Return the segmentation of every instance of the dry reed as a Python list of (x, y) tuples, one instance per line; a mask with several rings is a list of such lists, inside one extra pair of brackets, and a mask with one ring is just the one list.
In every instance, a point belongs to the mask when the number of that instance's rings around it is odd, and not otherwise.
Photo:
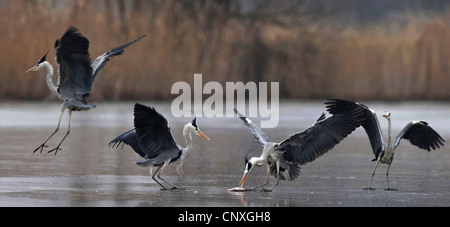
[(101, 1), (62, 1), (56, 6), (50, 1), (4, 1), (0, 6), (0, 12), (3, 18), (0, 24), (1, 41), (0, 52), (0, 99), (27, 100), (40, 100), (51, 97), (44, 80), (44, 73), (24, 74), (50, 48), (49, 58), (54, 65), (53, 42), (62, 35), (69, 25), (76, 25), (91, 42), (90, 57), (94, 58), (110, 48), (117, 46), (144, 33), (150, 36), (130, 48), (123, 55), (112, 60), (96, 80), (91, 99), (100, 100), (168, 99), (173, 97), (170, 93), (171, 85), (179, 80), (192, 83), (194, 73), (202, 73), (204, 81), (217, 81), (223, 84), (228, 81), (257, 81), (280, 82), (281, 98), (296, 99), (336, 97), (358, 99), (435, 99), (448, 100), (450, 96), (449, 82), (450, 78), (450, 33), (449, 14), (427, 18), (425, 23), (412, 22), (388, 32), (385, 25), (376, 25), (366, 28), (355, 28), (350, 25), (345, 29), (339, 30), (304, 22), (295, 26), (284, 26), (258, 19), (250, 20), (230, 16), (218, 5), (206, 12), (196, 3), (187, 11), (179, 1), (155, 1), (153, 8), (124, 14), (120, 17), (106, 10)]

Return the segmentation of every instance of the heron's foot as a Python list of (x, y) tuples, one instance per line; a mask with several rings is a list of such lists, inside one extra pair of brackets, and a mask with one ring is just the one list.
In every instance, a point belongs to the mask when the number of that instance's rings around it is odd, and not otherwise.
[(388, 191), (398, 191), (398, 189), (390, 188), (388, 188), (384, 190)]
[(44, 144), (41, 145), (32, 152), (35, 153), (36, 153), (39, 149), (41, 154), (42, 153), (44, 148), (47, 148), (48, 146)]
[(183, 191), (187, 190), (184, 188), (174, 187), (170, 190), (176, 190)]
[(366, 190), (376, 190), (376, 189), (370, 186), (366, 188), (363, 189)]
[(245, 191), (256, 191), (261, 187), (259, 186), (260, 187), (255, 187), (248, 189), (246, 189), (244, 188)]
[(47, 152), (50, 153), (55, 152), (55, 155), (57, 155), (57, 152), (61, 150), (62, 150), (59, 146), (57, 147), (56, 148), (49, 151)]
[(262, 190), (260, 191), (265, 192), (272, 192), (272, 189), (269, 189), (261, 188)]
[(173, 187), (169, 189), (167, 188), (161, 188), (162, 191), (173, 191), (178, 190), (183, 191), (187, 189), (177, 187)]

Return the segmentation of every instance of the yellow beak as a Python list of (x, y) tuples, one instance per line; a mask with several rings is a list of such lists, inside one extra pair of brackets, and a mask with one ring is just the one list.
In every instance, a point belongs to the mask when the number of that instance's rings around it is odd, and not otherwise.
[(24, 73), (26, 74), (33, 71), (37, 71), (40, 70), (36, 67), (38, 66), (35, 66), (31, 68)]
[(243, 177), (242, 178), (240, 184), (242, 185), (240, 187), (242, 188), (248, 175), (248, 173), (244, 173)]
[(198, 131), (199, 135), (205, 139), (209, 141), (211, 140), (205, 135), (205, 134), (200, 131)]

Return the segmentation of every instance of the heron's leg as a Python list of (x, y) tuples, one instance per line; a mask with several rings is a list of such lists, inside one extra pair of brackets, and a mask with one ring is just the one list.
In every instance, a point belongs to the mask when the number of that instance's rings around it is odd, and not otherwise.
[(43, 149), (49, 146), (46, 146), (46, 143), (59, 131), (60, 125), (62, 118), (63, 114), (65, 110), (66, 109), (62, 108), (61, 111), (59, 118), (58, 124), (56, 129), (55, 130), (39, 147), (35, 149), (33, 153), (36, 153), (40, 148), (40, 153), (42, 153)]
[(177, 171), (180, 176), (183, 176), (184, 174), (182, 167), (184, 162), (185, 161), (182, 161), (180, 160), (176, 168)]
[(153, 172), (152, 179), (159, 184), (162, 188), (161, 190), (167, 190), (167, 188), (166, 188), (158, 181), (157, 181), (155, 177), (160, 170), (161, 170), (162, 166), (158, 167), (158, 168), (155, 172), (154, 174)]
[(388, 176), (391, 164), (392, 163), (390, 163), (387, 170), (386, 175), (388, 186), (388, 188), (384, 190), (391, 191), (396, 191), (399, 189), (390, 188), (389, 183), (389, 177)]
[(363, 189), (366, 190), (375, 190), (375, 188), (372, 188), (371, 184), (372, 185), (376, 170), (378, 166), (381, 161), (381, 156), (380, 156), (377, 161), (374, 171), (373, 170), (371, 181), (369, 187)]
[(56, 148), (49, 151), (48, 153), (50, 153), (54, 151), (55, 151), (55, 156), (59, 150), (63, 150), (59, 148), (70, 133), (71, 127), (71, 122), (72, 110), (70, 110), (68, 111), (69, 115), (69, 119), (68, 130), (66, 134)]
[[(163, 181), (169, 185), (173, 187), (172, 188), (168, 190), (186, 190), (184, 189), (183, 189), (170, 183), (165, 180), (160, 176), (162, 172), (167, 166), (170, 162), (171, 161), (167, 161), (167, 163), (166, 161), (157, 175), (158, 179), (162, 180)], [(166, 190), (168, 189), (163, 189)]]
[(149, 170), (150, 175), (153, 175), (153, 166), (151, 166), (150, 165)]
[(267, 165), (267, 178), (266, 183), (262, 184), (263, 185), (259, 185), (257, 186), (252, 188), (251, 191), (255, 191), (257, 189), (261, 187), (263, 187), (269, 184), (270, 182), (270, 167), (271, 166)]
[(263, 187), (263, 191), (268, 192), (272, 192), (273, 188), (274, 188), (279, 185), (279, 161), (276, 162), (277, 178), (277, 183), (274, 185), (269, 189), (264, 189)]

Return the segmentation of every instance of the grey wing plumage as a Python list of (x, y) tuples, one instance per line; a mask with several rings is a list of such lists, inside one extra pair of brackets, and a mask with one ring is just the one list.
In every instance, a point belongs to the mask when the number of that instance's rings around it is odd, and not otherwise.
[(140, 104), (136, 104), (134, 108), (134, 124), (139, 144), (142, 150), (146, 155), (147, 160), (155, 157), (163, 153), (163, 157), (170, 157), (174, 159), (180, 156), (181, 151), (174, 139), (171, 133), (169, 128), (167, 119), (160, 114), (153, 108), (145, 106)]
[(235, 109), (235, 111), (238, 115), (239, 117), (250, 130), (251, 132), (255, 137), (255, 138), (262, 146), (266, 145), (269, 141), (268, 140), (268, 136), (258, 127), (249, 119), (240, 113)]
[(359, 127), (359, 119), (362, 114), (356, 115), (345, 112), (343, 113), (339, 113), (316, 123), (311, 127), (299, 133), (293, 135), (289, 138), (281, 142), (275, 146), (275, 149), (284, 152), (283, 155), (284, 159), (295, 164), (303, 165), (310, 162), (323, 155), (330, 150), (336, 145), (338, 144), (358, 127)]
[(136, 133), (137, 132), (133, 129), (124, 133), (111, 141), (109, 144), (112, 148), (118, 148), (122, 143), (122, 148), (124, 144), (126, 144), (132, 147), (134, 151), (142, 157), (144, 158), (146, 155), (146, 153), (142, 151), (141, 147), (140, 147), (138, 139)]
[(444, 145), (445, 140), (432, 128), (428, 124), (427, 122), (421, 121), (413, 121), (406, 125), (401, 132), (397, 136), (393, 148), (394, 151), (400, 143), (400, 139), (405, 139), (409, 141), (414, 145), (422, 149), (429, 151), (437, 149)]
[(92, 74), (93, 79), (95, 79), (101, 69), (103, 69), (106, 64), (112, 57), (117, 56), (123, 54), (124, 50), (124, 49), (140, 40), (141, 39), (147, 36), (148, 35), (144, 35), (133, 41), (116, 48), (112, 49), (100, 56), (93, 62), (92, 62), (91, 66), (93, 70), (93, 76)]
[(92, 74), (92, 69), (90, 65), (89, 43), (88, 39), (80, 34), (77, 28), (71, 26), (62, 37), (61, 39), (55, 42), (56, 55), (56, 59), (59, 66), (58, 91), (62, 100), (75, 100), (87, 104), (86, 100), (92, 88), (93, 79)]
[(337, 99), (329, 99), (327, 103), (326, 102), (327, 108), (330, 114), (335, 114), (354, 109), (355, 110), (363, 111), (364, 113), (363, 122), (362, 120), (361, 125), (365, 130), (369, 138), (373, 152), (377, 159), (381, 153), (382, 154), (386, 146), (378, 119), (375, 112), (371, 109), (365, 105), (355, 102)]

